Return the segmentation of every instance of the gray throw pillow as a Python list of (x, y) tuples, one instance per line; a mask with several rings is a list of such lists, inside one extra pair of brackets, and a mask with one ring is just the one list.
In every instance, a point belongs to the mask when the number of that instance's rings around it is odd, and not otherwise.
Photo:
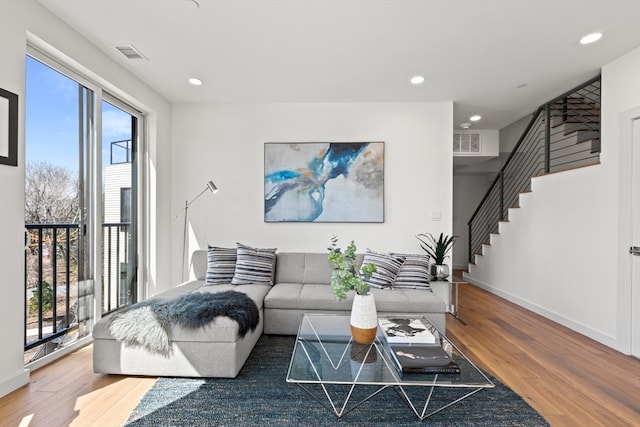
[(235, 271), (237, 255), (237, 248), (226, 248), (216, 247), (208, 245), (207, 256), (207, 270), (205, 278), (205, 285), (209, 285), (230, 284), (233, 278)]
[(365, 253), (363, 261), (363, 265), (370, 262), (376, 266), (377, 270), (366, 282), (370, 287), (379, 288), (391, 288), (403, 262), (404, 258), (400, 256), (375, 252), (368, 249)]
[(276, 254), (275, 256), (276, 249), (265, 249), (255, 248), (237, 243), (237, 259), (234, 274), (231, 283), (235, 285), (252, 284), (257, 284), (272, 285), (275, 270)]
[(430, 277), (429, 267), (430, 257), (426, 254), (394, 254), (405, 258), (405, 259), (397, 275), (393, 284), (394, 288), (401, 288), (420, 289), (431, 290), (430, 285)]

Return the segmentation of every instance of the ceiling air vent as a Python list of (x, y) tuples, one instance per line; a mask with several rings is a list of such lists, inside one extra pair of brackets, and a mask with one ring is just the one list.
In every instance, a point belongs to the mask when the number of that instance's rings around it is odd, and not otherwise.
[(466, 132), (464, 133), (453, 133), (453, 153), (469, 153), (480, 154), (480, 132)]
[(131, 45), (116, 46), (116, 49), (121, 52), (124, 56), (131, 60), (136, 59), (147, 59), (136, 47), (130, 44)]

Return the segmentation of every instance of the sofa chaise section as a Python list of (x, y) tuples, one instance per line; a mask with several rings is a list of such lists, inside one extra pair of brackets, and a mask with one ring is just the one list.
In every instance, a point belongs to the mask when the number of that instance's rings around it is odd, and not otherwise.
[(113, 314), (107, 315), (96, 324), (93, 331), (94, 342), (93, 357), (94, 371), (98, 373), (136, 375), (185, 377), (236, 377), (263, 332), (264, 319), (263, 310), (263, 301), (270, 287), (262, 285), (230, 285), (204, 286), (204, 280), (207, 266), (206, 251), (197, 251), (192, 258), (193, 271), (196, 279), (163, 292), (154, 298), (171, 299), (191, 292), (221, 292), (227, 290), (235, 290), (247, 294), (257, 305), (260, 316), (260, 321), (256, 329), (247, 333), (243, 338), (238, 335), (239, 327), (236, 322), (225, 316), (218, 317), (212, 322), (198, 329), (182, 328), (172, 324), (168, 329), (168, 334), (171, 341), (172, 352), (168, 355), (156, 354), (144, 348), (127, 346), (113, 337), (110, 330)]

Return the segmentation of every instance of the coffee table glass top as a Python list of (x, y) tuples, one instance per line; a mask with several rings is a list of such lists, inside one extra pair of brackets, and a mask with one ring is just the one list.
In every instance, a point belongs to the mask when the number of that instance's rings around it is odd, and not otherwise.
[(293, 383), (304, 384), (357, 384), (444, 387), (456, 387), (477, 389), (494, 387), (493, 383), (452, 343), (424, 317), (407, 315), (407, 318), (418, 317), (430, 328), (436, 337), (436, 344), (441, 346), (452, 355), (460, 367), (460, 374), (400, 374), (395, 365), (384, 337), (379, 327), (377, 336), (372, 344), (363, 345), (352, 341), (348, 315), (320, 314), (305, 314), (300, 326), (286, 380)]

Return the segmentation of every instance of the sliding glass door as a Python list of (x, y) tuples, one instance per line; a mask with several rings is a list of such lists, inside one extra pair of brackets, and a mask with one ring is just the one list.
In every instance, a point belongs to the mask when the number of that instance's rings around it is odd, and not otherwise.
[(26, 57), (25, 232), (25, 365), (90, 335), (95, 318), (138, 300), (139, 240), (139, 169), (138, 150), (141, 135), (139, 131), (143, 118), (139, 112), (73, 71), (38, 52), (33, 52)]
[(111, 97), (106, 97), (102, 102), (102, 225), (102, 314), (137, 301), (137, 253), (138, 179), (137, 154), (139, 117), (135, 111)]

